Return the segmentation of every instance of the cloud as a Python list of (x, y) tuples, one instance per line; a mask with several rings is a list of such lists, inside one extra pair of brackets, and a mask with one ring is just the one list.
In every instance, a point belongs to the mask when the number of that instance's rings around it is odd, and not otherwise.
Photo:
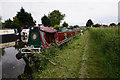
[(0, 2), (44, 2), (44, 0), (1, 0)]
[(45, 13), (46, 15), (48, 14), (54, 10), (61, 10), (59, 11), (66, 14), (65, 21), (72, 25), (76, 24), (81, 25), (85, 25), (85, 24), (90, 17), (95, 23), (104, 23), (109, 24), (109, 22), (115, 22), (117, 23), (118, 4), (118, 0), (8, 0), (1, 0), (2, 7), (2, 11), (3, 15), (2, 14), (3, 20), (3, 21), (9, 18), (13, 19), (12, 18), (17, 14), (17, 11), (19, 11), (21, 6), (23, 6), (27, 12), (30, 12), (35, 20), (37, 21), (37, 25), (39, 23), (41, 23), (41, 18)]
[(64, 2), (62, 3), (68, 2), (66, 3), (73, 2), (86, 2), (84, 3), (89, 2), (87, 3), (93, 2), (98, 3), (102, 2), (106, 3), (113, 2), (118, 2), (120, 0), (0, 0), (0, 2), (56, 2), (54, 3), (59, 2)]

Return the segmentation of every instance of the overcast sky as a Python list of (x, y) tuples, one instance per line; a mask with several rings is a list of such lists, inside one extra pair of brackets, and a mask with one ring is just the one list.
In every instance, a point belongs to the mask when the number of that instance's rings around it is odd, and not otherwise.
[(35, 21), (36, 19), (37, 23), (37, 24), (41, 24), (41, 17), (45, 14), (47, 15), (54, 10), (58, 10), (63, 13), (67, 15), (66, 16), (64, 20), (61, 22), (65, 21), (71, 25), (85, 25), (88, 19), (93, 19), (91, 20), (95, 23), (105, 24), (109, 24), (113, 22), (117, 23), (118, 21), (118, 4), (119, 0), (8, 0), (0, 0), (0, 14), (2, 17), (2, 22), (10, 18), (11, 19), (16, 15), (19, 10), (20, 12), (20, 8), (23, 7), (27, 12), (31, 13)]

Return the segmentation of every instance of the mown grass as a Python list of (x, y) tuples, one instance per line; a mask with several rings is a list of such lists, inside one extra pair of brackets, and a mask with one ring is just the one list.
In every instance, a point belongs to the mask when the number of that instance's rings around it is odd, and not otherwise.
[(49, 62), (45, 70), (42, 70), (42, 72), (38, 72), (37, 75), (35, 72), (34, 77), (35, 78), (78, 78), (79, 76), (79, 71), (81, 66), (83, 51), (84, 53), (84, 47), (86, 43), (84, 42), (88, 39), (84, 36), (82, 36), (78, 35), (77, 37), (76, 35), (76, 38), (69, 42), (68, 42), (67, 46), (66, 46), (61, 50), (56, 51), (56, 55), (57, 54), (53, 59), (50, 60), (56, 64), (57, 65), (54, 65), (50, 63)]

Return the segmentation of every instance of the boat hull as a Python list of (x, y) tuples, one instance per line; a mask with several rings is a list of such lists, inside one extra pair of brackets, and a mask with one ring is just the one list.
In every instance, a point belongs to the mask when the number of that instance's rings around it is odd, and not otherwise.
[(19, 35), (13, 34), (8, 34), (4, 35), (0, 35), (0, 40), (1, 38), (0, 43), (9, 42), (15, 40), (19, 38)]

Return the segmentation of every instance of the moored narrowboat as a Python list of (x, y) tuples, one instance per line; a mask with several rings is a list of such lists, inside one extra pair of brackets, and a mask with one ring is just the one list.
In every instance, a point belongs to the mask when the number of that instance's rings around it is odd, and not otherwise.
[(36, 26), (38, 27), (31, 27), (30, 30), (28, 41), (28, 45), (26, 46), (20, 50), (20, 53), (31, 53), (33, 51), (37, 52), (35, 53), (40, 53), (41, 48), (49, 48), (50, 46), (53, 42), (57, 44), (59, 46), (60, 46), (65, 43), (74, 38), (75, 36), (76, 35), (80, 33), (80, 29), (74, 30), (73, 31), (69, 30), (71, 31), (57, 32), (58, 31), (49, 27), (42, 27)]
[(19, 34), (17, 30), (18, 29), (0, 29), (0, 38), (2, 43), (7, 42), (7, 40), (10, 41), (8, 40), (15, 39)]

